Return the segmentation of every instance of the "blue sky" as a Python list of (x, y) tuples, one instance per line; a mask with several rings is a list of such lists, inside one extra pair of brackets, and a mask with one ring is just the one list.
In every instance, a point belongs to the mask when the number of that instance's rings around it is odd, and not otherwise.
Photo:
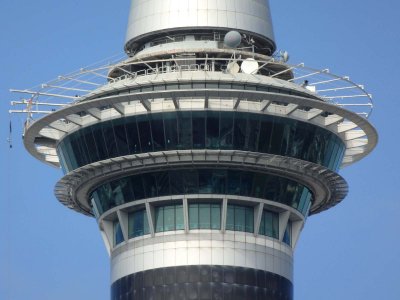
[[(337, 75), (349, 75), (355, 82), (363, 84), (374, 97), (375, 109), (370, 119), (379, 131), (380, 139), (377, 149), (363, 161), (340, 172), (350, 185), (350, 193), (343, 203), (329, 211), (309, 218), (297, 248), (295, 258), (295, 296), (297, 300), (376, 299), (400, 299), (399, 271), (400, 267), (400, 240), (397, 233), (400, 227), (399, 174), (398, 138), (400, 109), (395, 91), (399, 84), (400, 22), (398, 16), (400, 4), (393, 0), (382, 2), (367, 0), (305, 1), (271, 0), (276, 39), (279, 49), (290, 51), (292, 64), (303, 62), (310, 67), (327, 68)], [(109, 299), (109, 261), (95, 221), (75, 213), (60, 205), (53, 195), (54, 184), (62, 175), (60, 170), (53, 169), (35, 160), (23, 148), (21, 137), (23, 116), (13, 116), (13, 150), (8, 149), (7, 143), (9, 116), (9, 101), (18, 99), (8, 92), (8, 88), (28, 88), (118, 53), (122, 51), (130, 1), (81, 0), (67, 1), (38, 0), (34, 1), (20, 1), (2, 0), (0, 12), (0, 65), (2, 71), (0, 77), (1, 116), (0, 120), (1, 170), (0, 226), (2, 234), (0, 245), (0, 299), (59, 299)]]

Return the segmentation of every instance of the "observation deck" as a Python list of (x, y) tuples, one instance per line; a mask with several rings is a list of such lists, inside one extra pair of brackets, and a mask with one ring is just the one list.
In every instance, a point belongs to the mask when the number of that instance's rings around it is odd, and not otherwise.
[[(241, 164), (259, 165), (311, 187), (315, 198), (310, 209), (311, 214), (325, 210), (341, 201), (347, 193), (347, 184), (335, 171), (340, 167), (346, 167), (368, 155), (377, 143), (376, 131), (367, 120), (373, 109), (372, 96), (365, 91), (363, 86), (353, 82), (347, 77), (334, 75), (326, 69), (318, 70), (307, 67), (303, 64), (291, 65), (283, 61), (281, 56), (271, 57), (242, 50), (199, 47), (196, 43), (187, 49), (166, 51), (159, 45), (130, 58), (92, 66), (58, 78), (36, 88), (17, 92), (30, 94), (33, 98), (12, 104), (28, 106), (20, 111), (28, 114), (24, 138), (25, 146), (32, 155), (42, 161), (56, 167), (62, 166), (67, 175), (56, 185), (56, 195), (62, 203), (84, 214), (93, 215), (92, 204), (88, 196), (94, 187), (109, 178), (118, 177), (139, 164), (144, 165), (149, 164), (150, 169), (159, 164), (183, 163), (187, 160), (193, 162), (199, 158), (213, 164), (225, 162), (225, 166), (234, 167), (234, 160)], [(232, 143), (223, 147), (222, 136), (213, 138), (218, 141), (207, 141), (207, 132), (201, 139), (205, 141), (197, 145), (192, 141), (179, 143), (164, 131), (173, 123), (167, 123), (166, 116), (172, 120), (188, 118), (193, 122), (207, 123), (207, 119), (214, 118), (217, 125), (233, 113), (238, 120), (253, 115), (257, 116), (256, 125), (247, 126), (246, 132), (261, 131), (263, 122), (285, 120), (298, 128), (296, 132), (306, 134), (308, 124), (314, 125), (322, 134), (313, 142), (327, 148), (322, 139), (330, 135), (337, 141), (328, 152), (344, 147), (330, 161), (320, 157), (310, 158), (304, 163), (304, 154), (274, 150), (258, 141), (252, 146)], [(110, 128), (112, 135), (124, 126), (127, 132), (130, 121), (140, 127), (143, 122), (152, 124), (153, 129), (139, 128), (136, 136), (120, 138), (116, 136), (115, 150), (107, 150), (107, 139), (103, 145), (96, 136), (96, 128)], [(94, 134), (95, 140), (91, 141), (80, 137), (80, 143), (86, 143), (86, 150), (72, 150), (70, 139), (79, 140), (79, 135), (88, 130)], [(233, 71), (228, 68), (234, 61), (238, 66), (249, 60), (256, 62), (259, 67), (251, 74), (246, 74), (241, 69)], [(294, 134), (288, 138), (286, 150), (295, 146)], [(184, 56), (189, 53), (196, 53), (196, 58)], [(100, 181), (96, 175), (99, 171), (103, 174)], [(165, 132), (155, 132), (156, 125)], [(117, 164), (120, 171), (112, 168)], [(171, 43), (160, 45), (170, 47)], [(122, 117), (125, 121), (117, 123)], [(195, 132), (187, 133), (193, 136)]]
[(346, 76), (338, 76), (325, 69), (320, 70), (307, 67), (303, 64), (289, 64), (287, 52), (274, 53), (276, 49), (268, 0), (180, 1), (150, 0), (133, 0), (125, 48), (128, 57), (115, 57), (57, 78), (34, 88), (11, 91), (27, 95), (26, 99), (11, 102), (16, 108), (10, 112), (27, 114), (24, 131), (24, 144), (29, 153), (44, 163), (64, 170), (64, 177), (56, 184), (55, 195), (61, 203), (80, 213), (95, 217), (111, 259), (112, 299), (231, 299), (234, 292), (241, 299), (258, 299), (293, 300), (293, 252), (307, 218), (339, 204), (348, 193), (348, 184), (337, 172), (367, 156), (377, 145), (377, 132), (368, 120), (373, 108), (372, 97), (363, 87)]
[[(370, 153), (377, 143), (376, 131), (367, 120), (373, 109), (372, 98), (360, 84), (356, 84), (347, 77), (334, 75), (326, 69), (318, 70), (307, 67), (303, 64), (291, 65), (275, 59), (258, 56), (254, 58), (262, 68), (250, 76), (240, 72), (233, 74), (225, 69), (232, 59), (214, 58), (197, 63), (185, 64), (188, 59), (178, 58), (145, 60), (141, 58), (129, 59), (83, 69), (57, 78), (37, 87), (30, 89), (12, 91), (28, 95), (27, 99), (20, 101), (12, 101), (11, 105), (20, 107), (10, 112), (27, 113), (24, 143), (28, 151), (36, 158), (59, 168), (60, 164), (56, 151), (56, 144), (66, 135), (84, 126), (116, 117), (152, 112), (183, 110), (192, 108), (194, 103), (197, 109), (220, 108), (227, 110), (252, 111), (259, 113), (275, 114), (294, 119), (308, 122), (327, 128), (340, 136), (346, 144), (346, 151), (341, 167), (348, 166)], [(187, 100), (197, 97), (200, 93), (205, 99)], [(247, 58), (234, 59), (240, 63)], [(128, 71), (127, 67), (137, 71)]]

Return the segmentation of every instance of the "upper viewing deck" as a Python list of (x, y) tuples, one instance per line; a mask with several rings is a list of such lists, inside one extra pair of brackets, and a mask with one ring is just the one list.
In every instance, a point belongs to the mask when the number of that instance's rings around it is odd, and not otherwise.
[(119, 117), (157, 112), (181, 110), (197, 110), (242, 111), (274, 115), (311, 123), (329, 130), (338, 135), (347, 145), (342, 167), (350, 164), (364, 157), (375, 147), (377, 140), (376, 130), (366, 121), (372, 110), (372, 96), (365, 91), (363, 86), (352, 82), (349, 78), (332, 74), (327, 69), (321, 70), (306, 67), (302, 64), (290, 65), (280, 56), (271, 57), (247, 51), (215, 48), (209, 49), (195, 49), (196, 56), (191, 55), (191, 50), (174, 50), (167, 53), (153, 49), (148, 53), (144, 51), (133, 57), (125, 59), (116, 59), (110, 63), (100, 63), (57, 78), (35, 88), (11, 91), (28, 95), (26, 99), (10, 102), (18, 108), (10, 112), (27, 114), (24, 142), (29, 152), (38, 159), (58, 167), (59, 161), (56, 151), (57, 144), (65, 136), (85, 126)]

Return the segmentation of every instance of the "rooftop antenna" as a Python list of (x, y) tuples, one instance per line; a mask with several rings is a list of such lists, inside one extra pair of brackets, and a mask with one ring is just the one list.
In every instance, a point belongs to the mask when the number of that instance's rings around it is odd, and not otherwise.
[[(242, 38), (241, 34), (237, 31), (230, 31), (225, 35), (224, 40), (224, 45), (229, 48), (234, 49), (235, 49), (241, 44)], [(234, 50), (233, 56), (233, 60), (228, 63), (227, 67), (227, 71), (232, 74), (236, 74), (239, 72), (240, 68), (238, 64), (237, 63), (236, 57), (236, 53)]]
[(12, 122), (10, 118), (9, 125), (9, 135), (7, 139), (8, 145), (9, 143), (9, 145), (10, 150), (13, 146), (12, 145)]

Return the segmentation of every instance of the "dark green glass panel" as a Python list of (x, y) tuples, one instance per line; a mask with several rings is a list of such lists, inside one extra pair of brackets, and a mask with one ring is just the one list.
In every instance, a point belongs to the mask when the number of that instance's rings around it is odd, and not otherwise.
[(164, 207), (156, 207), (155, 210), (155, 231), (158, 232), (164, 232)]
[(235, 210), (234, 206), (230, 205), (228, 205), (227, 210), (226, 230), (229, 230), (234, 231), (235, 229)]
[(121, 119), (113, 120), (113, 124), (116, 141), (117, 147), (119, 152), (119, 156), (122, 156), (130, 154), (130, 150), (128, 145), (128, 141), (125, 126), (125, 117)]
[(122, 229), (119, 222), (117, 221), (113, 223), (114, 231), (114, 246), (115, 246), (123, 242), (124, 240), (123, 236)]
[(114, 132), (114, 129), (111, 122), (111, 127), (110, 125), (106, 123), (102, 123), (102, 127), (104, 138), (105, 144), (107, 149), (108, 157), (115, 157), (119, 156), (117, 145)]
[(212, 112), (207, 112), (207, 124), (206, 147), (208, 149), (219, 149), (220, 145), (219, 128), (220, 123), (220, 119), (219, 112), (214, 112), (210, 111)]
[(260, 119), (259, 115), (253, 114), (249, 114), (248, 119), (247, 129), (246, 138), (245, 150), (254, 152), (258, 152), (258, 147), (260, 132)]
[(254, 208), (252, 207), (246, 207), (245, 224), (245, 232), (249, 232), (250, 233), (254, 232)]
[(204, 149), (205, 147), (205, 112), (192, 112), (192, 116), (193, 136), (193, 148), (196, 149)]
[(129, 118), (129, 122), (127, 119), (126, 122), (126, 132), (128, 140), (128, 144), (130, 152), (131, 153), (133, 154), (142, 152), (140, 145), (139, 136), (137, 127), (136, 118)]
[(72, 133), (61, 141), (58, 146), (58, 151), (63, 168), (67, 172), (84, 165), (114, 157), (131, 154), (155, 151), (187, 149), (223, 149), (242, 150), (288, 156), (320, 164), (334, 170), (339, 167), (343, 157), (344, 144), (335, 134), (311, 124), (275, 116), (237, 112), (201, 111), (158, 113), (120, 118), (89, 126)]
[(162, 231), (171, 231), (175, 230), (175, 207), (173, 206), (165, 206), (164, 209), (164, 230)]
[(198, 171), (199, 175), (199, 193), (209, 194), (213, 192), (212, 177), (212, 172), (209, 170), (200, 170)]
[(145, 195), (148, 199), (149, 198), (157, 197), (157, 188), (156, 181), (154, 175), (156, 174), (152, 173), (146, 173), (141, 176), (143, 181), (143, 184)]
[(146, 114), (143, 116), (138, 116), (137, 119), (137, 124), (140, 140), (141, 150), (144, 152), (149, 152), (153, 151), (152, 137), (150, 123)]
[(243, 150), (245, 147), (246, 136), (247, 128), (247, 114), (237, 114), (236, 116), (235, 114), (234, 125), (234, 148), (239, 150)]
[(286, 228), (283, 239), (283, 243), (285, 243), (290, 246), (291, 246), (292, 238), (292, 223), (289, 221)]
[(189, 229), (199, 229), (199, 204), (195, 203), (189, 205)]
[(154, 116), (151, 121), (152, 137), (153, 139), (154, 151), (158, 151), (165, 150), (165, 139), (164, 126), (163, 119), (158, 117), (159, 116)]
[(160, 173), (156, 173), (155, 176), (157, 181), (157, 185), (158, 193), (157, 193), (159, 197), (164, 196), (170, 195), (170, 187), (169, 176), (168, 172), (158, 172)]
[(219, 204), (211, 204), (211, 229), (220, 229), (221, 227), (221, 205)]
[(147, 214), (145, 209), (142, 209), (129, 214), (128, 217), (128, 232), (129, 238), (132, 238), (149, 234), (149, 228), (148, 223)]
[(140, 176), (131, 176), (130, 179), (131, 186), (134, 194), (135, 199), (138, 200), (145, 198), (144, 190), (143, 186), (142, 177)]
[(234, 114), (229, 113), (225, 112), (221, 112), (220, 115), (220, 148), (223, 149), (232, 149), (233, 145), (233, 120)]
[(211, 227), (211, 205), (206, 203), (200, 203), (199, 206), (199, 228), (202, 229), (210, 229)]
[(89, 127), (84, 129), (83, 132), (85, 143), (87, 147), (90, 159), (91, 162), (100, 160), (100, 157), (99, 157), (95, 139), (92, 132), (91, 127)]
[(129, 202), (146, 198), (150, 198), (173, 195), (192, 194), (201, 194), (206, 195), (210, 194), (223, 195), (239, 195), (247, 197), (259, 198), (282, 203), (287, 205), (296, 209), (304, 214), (308, 214), (309, 204), (312, 195), (307, 188), (288, 179), (266, 174), (253, 172), (245, 172), (240, 170), (210, 169), (181, 169), (174, 171), (169, 171), (146, 173), (140, 175), (136, 175), (112, 181), (102, 185), (94, 191), (99, 199), (100, 203), (99, 210), (104, 212), (113, 207)]
[(191, 112), (179, 112), (177, 113), (178, 133), (178, 142), (177, 149), (191, 149), (192, 147), (192, 121)]
[(181, 205), (175, 205), (175, 230), (184, 230), (184, 221), (183, 210), (183, 206)]
[(178, 195), (183, 194), (185, 193), (184, 182), (184, 176), (185, 172), (180, 170), (176, 171), (172, 171), (168, 172), (170, 181), (170, 186), (172, 196), (173, 195)]
[(169, 114), (164, 114), (163, 118), (164, 118), (165, 139), (165, 141), (167, 150), (173, 149), (177, 149), (178, 139), (178, 128), (176, 114), (172, 114), (168, 113)]
[(270, 152), (270, 148), (273, 128), (273, 119), (270, 120), (261, 118), (260, 125), (260, 130), (258, 146), (258, 151), (263, 153), (267, 153)]

